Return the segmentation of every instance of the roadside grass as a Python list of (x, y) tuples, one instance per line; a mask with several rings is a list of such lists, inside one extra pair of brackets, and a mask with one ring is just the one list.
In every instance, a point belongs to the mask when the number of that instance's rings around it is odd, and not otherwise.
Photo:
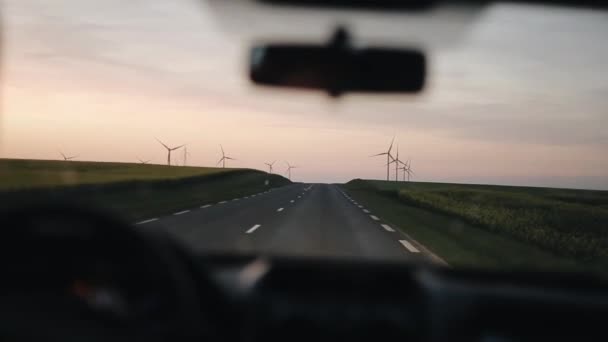
[(513, 268), (564, 269), (579, 270), (583, 269), (602, 270), (608, 263), (608, 213), (604, 207), (608, 200), (608, 192), (580, 190), (430, 183), (402, 183), (354, 180), (344, 186), (357, 200), (394, 223), (407, 233), (454, 266)]
[[(170, 214), (180, 210), (195, 208), (202, 205), (243, 196), (290, 184), (286, 178), (276, 175), (270, 175), (261, 171), (246, 169), (228, 169), (184, 167), (170, 167), (154, 165), (122, 164), (118, 163), (68, 162), (64, 164), (79, 164), (77, 169), (55, 164), (65, 162), (31, 161), (24, 163), (11, 163), (11, 172), (8, 176), (26, 183), (25, 187), (17, 188), (13, 186), (0, 188), (0, 202), (18, 206), (39, 202), (58, 201), (94, 207), (111, 212), (130, 222)], [(57, 176), (49, 176), (43, 181), (29, 180), (22, 175), (12, 175), (21, 171), (16, 166), (24, 165), (28, 168), (29, 176), (34, 177), (44, 173), (44, 167), (49, 165), (51, 173), (73, 172), (75, 176), (68, 182), (59, 181), (51, 182)], [(107, 171), (114, 175), (103, 175)]]

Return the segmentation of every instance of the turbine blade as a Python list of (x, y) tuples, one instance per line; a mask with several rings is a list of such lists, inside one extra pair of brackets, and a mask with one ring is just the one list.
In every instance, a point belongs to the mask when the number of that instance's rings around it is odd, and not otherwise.
[(387, 154), (385, 151), (384, 153), (374, 154), (376, 155), (371, 155), (370, 157), (380, 156), (384, 155), (388, 155)]
[(156, 140), (163, 146), (167, 149), (169, 150), (169, 147), (166, 145), (161, 141), (157, 138), (155, 137)]
[(178, 146), (170, 149), (171, 151), (176, 150), (180, 148), (185, 146), (185, 144)]
[(393, 137), (387, 153), (391, 154), (390, 153), (391, 151), (394, 143), (395, 137), (394, 135)]
[(216, 165), (219, 165), (224, 159), (224, 157), (222, 157), (217, 163)]

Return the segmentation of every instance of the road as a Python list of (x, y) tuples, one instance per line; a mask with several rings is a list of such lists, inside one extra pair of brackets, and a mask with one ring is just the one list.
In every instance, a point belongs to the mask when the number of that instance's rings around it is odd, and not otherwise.
[(351, 198), (336, 185), (318, 184), (295, 184), (250, 196), (210, 204), (203, 204), (199, 207), (177, 212), (172, 215), (141, 221), (138, 225), (161, 226), (197, 251), (216, 252), (259, 253), (273, 255), (361, 258), (367, 259), (396, 260), (408, 260), (425, 257), (420, 248), (400, 232)]

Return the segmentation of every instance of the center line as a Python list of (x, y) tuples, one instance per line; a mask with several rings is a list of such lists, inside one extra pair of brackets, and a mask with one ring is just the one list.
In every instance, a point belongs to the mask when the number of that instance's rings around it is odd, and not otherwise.
[(251, 234), (252, 233), (256, 230), (262, 225), (259, 224), (257, 224), (255, 225), (246, 231), (247, 234)]
[(409, 251), (413, 253), (419, 253), (419, 250), (410, 243), (408, 241), (404, 240), (399, 240), (400, 243)]
[(395, 232), (395, 230), (393, 228), (386, 224), (381, 224), (382, 227), (386, 230), (390, 232)]
[(379, 221), (379, 218), (373, 215), (370, 215), (370, 217), (374, 220)]
[(151, 222), (157, 221), (159, 219), (157, 218), (154, 218), (150, 219), (142, 221), (135, 223), (136, 225), (145, 224)]
[(180, 215), (190, 212), (190, 210), (185, 210), (183, 211), (177, 212), (172, 215)]
[(207, 208), (211, 206), (211, 204), (207, 204), (202, 206), (199, 208), (205, 209), (203, 208)]
[(363, 212), (368, 213), (370, 213), (370, 211), (366, 209), (363, 209)]
[(284, 210), (284, 208), (281, 208), (277, 209), (277, 212), (280, 212)]

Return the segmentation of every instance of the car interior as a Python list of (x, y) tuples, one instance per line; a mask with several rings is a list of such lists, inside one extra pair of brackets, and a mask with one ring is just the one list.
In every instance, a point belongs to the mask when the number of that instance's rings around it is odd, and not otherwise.
[[(41, 198), (2, 204), (0, 250), (1, 267), (0, 332), (1, 341), (274, 341), (377, 341), (381, 340), (438, 341), (539, 341), (606, 340), (605, 322), (608, 316), (608, 284), (606, 278), (596, 274), (544, 270), (490, 270), (459, 268), (421, 262), (399, 262), (238, 253), (194, 252), (163, 230), (133, 224), (113, 213), (79, 203)], [(423, 47), (379, 43), (360, 47), (355, 41), (360, 33), (337, 21), (332, 32), (324, 32), (318, 40), (295, 41), (272, 35), (257, 37), (250, 46), (241, 77), (270, 94), (285, 87), (297, 91), (314, 91), (334, 102), (345, 98), (389, 92), (394, 98), (416, 96), (426, 90), (428, 76), (434, 72)], [(404, 11), (415, 16), (445, 4), (462, 8), (467, 18), (494, 1), (365, 1), (345, 0), (323, 1), (291, 0), (244, 1), (214, 0), (208, 4), (229, 26), (234, 6), (258, 6), (285, 11), (327, 11), (344, 10), (361, 15), (386, 11)], [(605, 11), (600, 1), (517, 1), (528, 6), (554, 5)]]

